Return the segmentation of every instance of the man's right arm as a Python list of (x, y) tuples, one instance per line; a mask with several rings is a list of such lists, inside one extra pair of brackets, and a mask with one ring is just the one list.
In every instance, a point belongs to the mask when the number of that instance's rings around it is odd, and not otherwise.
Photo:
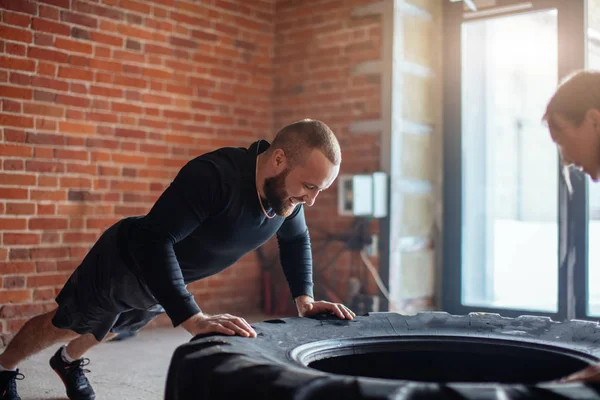
[(146, 216), (140, 219), (136, 230), (130, 239), (130, 252), (151, 292), (164, 309), (175, 327), (201, 311), (194, 298), (187, 290), (174, 249), (174, 245), (192, 233), (206, 217), (220, 210), (225, 201), (227, 189), (217, 168), (210, 162), (196, 158), (185, 165), (171, 184), (162, 194)]

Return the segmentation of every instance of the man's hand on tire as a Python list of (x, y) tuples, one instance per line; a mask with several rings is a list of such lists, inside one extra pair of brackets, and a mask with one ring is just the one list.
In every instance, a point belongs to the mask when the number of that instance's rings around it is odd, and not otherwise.
[(562, 378), (554, 383), (562, 383), (585, 382), (600, 382), (600, 363), (596, 363), (589, 366), (581, 370), (577, 371), (572, 374)]
[(250, 337), (255, 338), (257, 335), (255, 331), (245, 319), (228, 314), (208, 315), (202, 313), (198, 313), (182, 323), (181, 326), (194, 336), (213, 332), (220, 333), (227, 335), (239, 335), (245, 337)]
[(310, 296), (300, 296), (295, 299), (299, 317), (309, 317), (321, 313), (330, 313), (336, 315), (338, 318), (351, 320), (357, 315), (342, 303), (334, 303), (326, 301), (314, 301)]

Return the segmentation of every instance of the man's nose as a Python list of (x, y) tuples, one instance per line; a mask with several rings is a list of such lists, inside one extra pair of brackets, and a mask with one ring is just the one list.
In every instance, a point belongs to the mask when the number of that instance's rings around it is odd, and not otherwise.
[(304, 196), (304, 201), (309, 207), (313, 205), (314, 204), (319, 193), (319, 191), (316, 191), (316, 190)]

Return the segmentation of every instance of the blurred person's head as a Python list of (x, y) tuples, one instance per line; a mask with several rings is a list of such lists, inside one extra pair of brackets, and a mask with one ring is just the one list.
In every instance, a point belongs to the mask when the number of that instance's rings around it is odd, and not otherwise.
[(594, 181), (600, 180), (600, 71), (578, 71), (563, 80), (549, 101), (543, 119), (547, 122), (552, 139), (557, 145), (565, 167), (572, 166), (578, 168), (588, 175)]

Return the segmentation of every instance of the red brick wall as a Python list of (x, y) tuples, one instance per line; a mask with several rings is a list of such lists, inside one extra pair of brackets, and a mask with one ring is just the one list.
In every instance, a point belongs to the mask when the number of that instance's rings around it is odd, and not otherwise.
[[(340, 174), (370, 173), (380, 169), (379, 131), (362, 134), (350, 133), (351, 122), (381, 118), (380, 101), (381, 91), (379, 74), (358, 76), (353, 73), (355, 66), (366, 61), (378, 61), (381, 57), (381, 16), (353, 17), (352, 12), (356, 7), (369, 3), (373, 0), (334, 0), (314, 2), (287, 0), (276, 0), (275, 41), (275, 56), (273, 66), (276, 71), (273, 108), (275, 125), (277, 129), (289, 121), (308, 117), (322, 120), (330, 126), (341, 142), (343, 159)], [(315, 273), (316, 290), (322, 288), (321, 283), (329, 283), (345, 302), (348, 276), (359, 276), (360, 272), (370, 294), (377, 294), (375, 282), (362, 264), (358, 255), (344, 252), (331, 265), (328, 261), (340, 247), (339, 243), (327, 246), (328, 255), (324, 257), (315, 250), (315, 269), (324, 268), (324, 281)], [(337, 183), (329, 189), (320, 194), (314, 206), (307, 209), (307, 219), (313, 235), (313, 250), (318, 246), (320, 235), (317, 228), (333, 233), (347, 233), (353, 217), (338, 217), (337, 212)], [(374, 232), (378, 226), (373, 220), (371, 227)]]
[[(272, 1), (217, 0), (209, 2), (164, 0), (157, 1), (109, 0), (4, 0), (0, 2), (0, 240), (0, 336), (11, 336), (27, 318), (54, 306), (53, 297), (102, 231), (120, 217), (145, 213), (187, 159), (221, 145), (244, 145), (272, 130), (272, 70), (274, 7)], [(191, 286), (201, 306), (208, 312), (255, 312), (260, 306), (260, 272), (252, 254), (232, 270)], [(299, 117), (301, 113), (291, 113), (287, 117)], [(283, 121), (279, 106), (278, 123)], [(323, 98), (318, 104), (328, 104)]]

